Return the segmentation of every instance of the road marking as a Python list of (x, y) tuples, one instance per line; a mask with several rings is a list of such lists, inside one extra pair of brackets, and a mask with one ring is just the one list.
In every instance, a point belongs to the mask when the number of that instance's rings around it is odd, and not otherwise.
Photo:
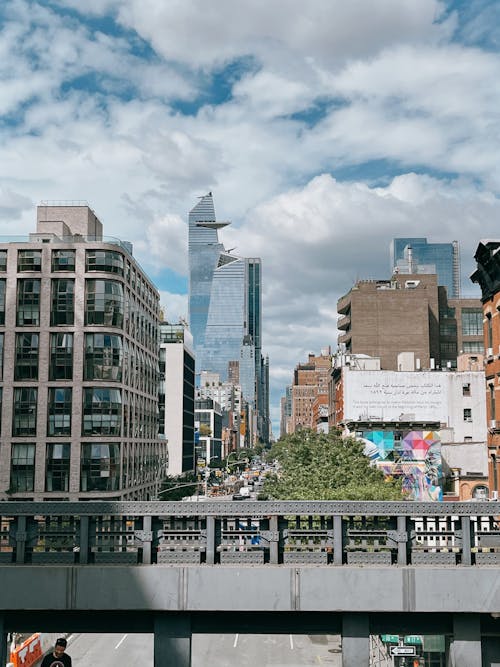
[(71, 642), (74, 637), (74, 635), (72, 634), (68, 636), (67, 639), (68, 643)]
[(322, 661), (320, 656), (318, 655), (315, 656), (318, 663), (318, 664), (322, 664)]
[(115, 647), (115, 650), (118, 649), (125, 639), (127, 638), (128, 634), (125, 634)]
[(289, 635), (290, 643), (290, 647), (292, 651), (294, 648), (293, 642), (293, 638), (291, 634)]
[(235, 639), (233, 644), (233, 648), (236, 648), (237, 646), (239, 635), (240, 634), (236, 634), (235, 637)]

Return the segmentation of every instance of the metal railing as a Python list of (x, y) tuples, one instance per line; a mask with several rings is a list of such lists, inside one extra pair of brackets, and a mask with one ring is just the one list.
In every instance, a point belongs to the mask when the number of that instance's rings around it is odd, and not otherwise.
[(0, 564), (75, 564), (86, 565), (112, 563), (137, 564), (269, 564), (275, 565), (310, 564), (329, 566), (372, 564), (388, 566), (424, 565), (475, 566), (500, 564), (500, 502), (441, 503), (403, 502), (331, 502), (309, 501), (266, 502), (248, 501), (241, 503), (215, 501), (200, 503), (166, 502), (15, 502), (0, 502)]

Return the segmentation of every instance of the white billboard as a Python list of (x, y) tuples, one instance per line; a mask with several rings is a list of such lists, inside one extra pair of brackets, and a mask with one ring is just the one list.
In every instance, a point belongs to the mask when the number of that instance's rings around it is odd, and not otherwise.
[(344, 391), (344, 419), (356, 421), (371, 419), (393, 421), (404, 419), (402, 415), (411, 415), (410, 420), (448, 422), (448, 381), (447, 374), (443, 372), (419, 372), (371, 371), (348, 371), (343, 373)]

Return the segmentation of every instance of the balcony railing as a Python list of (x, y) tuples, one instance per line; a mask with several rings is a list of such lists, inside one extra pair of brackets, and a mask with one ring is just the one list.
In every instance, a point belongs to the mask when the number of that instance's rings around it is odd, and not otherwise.
[(223, 565), (230, 564), (311, 564), (334, 566), (365, 564), (422, 566), (427, 565), (466, 566), (500, 564), (499, 502), (438, 503), (402, 502), (322, 502), (318, 501), (282, 502), (214, 502), (194, 503), (172, 502), (0, 502), (0, 564), (114, 564), (149, 565), (158, 563)]

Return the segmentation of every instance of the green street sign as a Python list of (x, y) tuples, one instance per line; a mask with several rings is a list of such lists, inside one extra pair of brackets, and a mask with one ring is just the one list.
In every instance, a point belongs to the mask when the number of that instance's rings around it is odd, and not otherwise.
[(399, 635), (393, 635), (387, 634), (385, 635), (381, 635), (381, 640), (386, 643), (393, 643), (398, 644), (399, 642)]
[(422, 645), (423, 641), (422, 636), (416, 635), (410, 635), (404, 637), (404, 644), (415, 645)]

